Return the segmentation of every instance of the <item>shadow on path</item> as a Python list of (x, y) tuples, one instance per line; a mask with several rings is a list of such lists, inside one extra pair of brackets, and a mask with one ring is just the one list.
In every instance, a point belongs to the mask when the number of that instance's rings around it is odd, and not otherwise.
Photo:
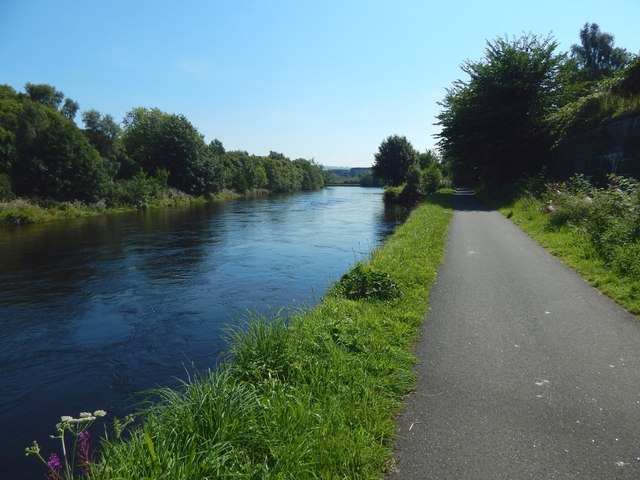
[(480, 211), (485, 212), (494, 211), (494, 209), (490, 207), (476, 196), (474, 190), (462, 187), (457, 189), (454, 194), (454, 211), (465, 211), (469, 212), (474, 211)]

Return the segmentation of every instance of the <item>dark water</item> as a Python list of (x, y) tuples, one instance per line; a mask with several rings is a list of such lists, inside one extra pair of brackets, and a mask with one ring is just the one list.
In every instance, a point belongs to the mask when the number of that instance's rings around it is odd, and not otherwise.
[(385, 209), (379, 188), (335, 187), (318, 192), (135, 213), (4, 230), (0, 232), (0, 479), (43, 478), (43, 470), (34, 458), (24, 459), (24, 448), (37, 439), (47, 456), (52, 446), (48, 439), (61, 415), (76, 415), (81, 411), (108, 410), (109, 417), (125, 415), (139, 399), (138, 392), (157, 386), (173, 386), (188, 373), (216, 365), (224, 348), (224, 327), (242, 321), (247, 309), (267, 314), (282, 307), (294, 308), (317, 302), (327, 287), (358, 260), (366, 257), (398, 224), (405, 212)]

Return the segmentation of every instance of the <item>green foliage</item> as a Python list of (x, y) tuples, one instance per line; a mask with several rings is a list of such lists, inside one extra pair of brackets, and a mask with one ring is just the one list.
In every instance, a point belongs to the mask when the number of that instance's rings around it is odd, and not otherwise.
[(122, 143), (122, 130), (110, 114), (103, 115), (95, 109), (91, 109), (82, 113), (82, 118), (85, 125), (84, 133), (103, 159), (110, 178), (129, 178), (137, 172), (132, 171), (133, 163), (128, 159)]
[(438, 123), (441, 127), (439, 146), (452, 166), (456, 180), (460, 183), (474, 183), (481, 181), (491, 184), (501, 184), (512, 180), (527, 172), (534, 173), (541, 168), (548, 151), (545, 117), (555, 104), (558, 87), (556, 74), (563, 58), (554, 52), (558, 44), (551, 37), (543, 38), (532, 35), (526, 35), (515, 39), (499, 39), (487, 43), (484, 60), (476, 62), (468, 61), (461, 68), (470, 78), (466, 81), (458, 80), (448, 92), (442, 104), (443, 110), (438, 116)]
[(598, 83), (592, 89), (594, 93), (586, 93), (549, 114), (547, 120), (551, 132), (557, 144), (563, 140), (567, 135), (599, 126), (608, 121), (628, 115), (640, 112), (640, 58), (636, 58), (625, 68), (616, 71), (615, 75), (606, 78)]
[(39, 84), (25, 83), (25, 91), (30, 100), (37, 102), (57, 110), (60, 106), (64, 98), (64, 93), (60, 92), (54, 87), (47, 84)]
[(404, 294), (391, 303), (368, 299), (351, 300), (327, 294), (318, 307), (295, 316), (287, 322), (280, 320), (259, 320), (232, 335), (230, 349), (233, 359), (230, 363), (186, 382), (181, 390), (160, 389), (154, 392), (156, 401), (140, 414), (139, 419), (123, 436), (120, 428), (104, 442), (99, 461), (92, 469), (92, 479), (141, 478), (201, 479), (206, 478), (381, 478), (391, 455), (396, 429), (393, 419), (414, 380), (412, 346), (428, 306), (428, 291), (444, 252), (448, 224), (451, 214), (451, 196), (435, 196), (413, 214), (380, 251), (374, 252), (367, 268), (373, 272), (387, 272)]
[(42, 104), (24, 98), (22, 108), (18, 115), (18, 126), (16, 132), (16, 146), (17, 154), (11, 169), (14, 192), (19, 195), (32, 195), (55, 198), (61, 200), (77, 200), (94, 202), (102, 197), (108, 180), (108, 176), (102, 160), (97, 152), (74, 123), (55, 110)]
[(131, 178), (118, 180), (114, 183), (113, 190), (109, 196), (109, 200), (110, 206), (120, 206), (133, 205), (137, 207), (147, 207), (151, 205), (155, 202), (164, 198), (167, 194), (169, 173), (165, 170), (159, 170), (155, 176), (150, 176), (141, 170)]
[(340, 281), (335, 285), (334, 290), (335, 294), (351, 300), (371, 299), (380, 300), (392, 300), (400, 296), (401, 292), (398, 285), (387, 273), (377, 272), (373, 270), (368, 266), (359, 262), (355, 267), (341, 277)]
[(572, 44), (571, 51), (571, 57), (577, 61), (578, 74), (581, 80), (591, 82), (600, 80), (611, 75), (628, 64), (631, 56), (624, 48), (614, 47), (614, 37), (612, 34), (601, 32), (598, 24), (594, 23), (585, 23), (579, 34), (581, 43), (580, 45)]
[(375, 155), (375, 162), (372, 169), (374, 177), (386, 180), (392, 186), (397, 186), (405, 182), (408, 170), (417, 160), (418, 154), (410, 142), (403, 136), (393, 135), (386, 138), (379, 147), (379, 151)]
[[(182, 198), (186, 195), (209, 197), (225, 189), (242, 194), (249, 191), (291, 192), (323, 188), (324, 180), (321, 167), (312, 160), (299, 159), (292, 161), (280, 153), (270, 152), (268, 157), (251, 156), (244, 152), (227, 152), (219, 139), (206, 144), (203, 137), (184, 116), (165, 113), (158, 109), (134, 108), (124, 117), (124, 131), (112, 116), (93, 109), (82, 112), (84, 130), (79, 129), (72, 120), (78, 111), (78, 104), (50, 85), (26, 83), (24, 95), (7, 85), (0, 85), (0, 199), (12, 200), (16, 195), (36, 199), (42, 204), (44, 200), (85, 202), (90, 210), (92, 204), (143, 207)], [(28, 220), (57, 218), (57, 213), (49, 215), (16, 213), (13, 224)]]
[(433, 193), (442, 186), (444, 179), (440, 168), (438, 164), (432, 163), (422, 171), (421, 176), (419, 189), (422, 193), (427, 194)]
[(157, 109), (135, 108), (126, 114), (124, 121), (125, 128), (123, 138), (124, 145), (133, 162), (146, 173), (152, 174), (159, 169), (165, 169), (170, 173), (169, 185), (190, 194), (199, 195), (215, 193), (222, 189), (223, 175), (222, 164), (205, 143), (203, 137), (184, 116), (165, 113)]

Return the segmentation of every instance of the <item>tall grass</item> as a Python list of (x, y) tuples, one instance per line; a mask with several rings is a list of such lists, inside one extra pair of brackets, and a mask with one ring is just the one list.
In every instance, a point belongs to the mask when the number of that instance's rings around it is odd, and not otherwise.
[(380, 478), (389, 462), (395, 430), (393, 418), (414, 381), (412, 345), (428, 307), (428, 293), (444, 251), (451, 208), (451, 194), (433, 194), (381, 248), (374, 252), (366, 267), (358, 266), (343, 281), (351, 285), (362, 275), (366, 286), (372, 281), (376, 290), (391, 288), (394, 295), (345, 296), (345, 290), (338, 285), (329, 292), (317, 307), (286, 320), (280, 318), (256, 320), (230, 334), (229, 361), (217, 369), (188, 380), (179, 390), (161, 389), (155, 392), (155, 401), (139, 415), (139, 422), (122, 436), (111, 434), (103, 442), (99, 461), (92, 470), (92, 478), (108, 480), (150, 478), (185, 479), (226, 478)]
[(500, 211), (519, 225), (526, 232), (586, 278), (593, 285), (635, 314), (640, 314), (640, 182), (632, 179), (610, 176), (608, 185), (601, 187), (592, 186), (584, 177), (577, 175), (566, 182), (546, 184), (531, 182), (505, 195), (494, 197), (492, 201)]

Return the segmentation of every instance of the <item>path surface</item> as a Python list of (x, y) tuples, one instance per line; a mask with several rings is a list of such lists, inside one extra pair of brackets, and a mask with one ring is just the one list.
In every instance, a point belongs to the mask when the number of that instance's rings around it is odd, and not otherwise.
[(419, 379), (416, 392), (411, 394), (398, 424), (395, 471), (389, 479), (640, 479), (640, 322), (589, 286), (497, 212), (484, 209), (473, 196), (457, 194), (447, 254), (432, 291), (431, 306), (417, 350)]

